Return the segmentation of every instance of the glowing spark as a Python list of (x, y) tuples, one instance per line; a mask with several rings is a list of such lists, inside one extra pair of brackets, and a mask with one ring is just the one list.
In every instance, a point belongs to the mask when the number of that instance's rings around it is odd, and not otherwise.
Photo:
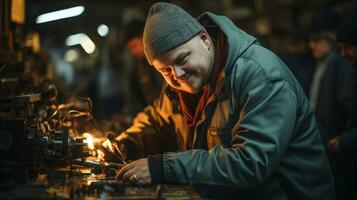
[(83, 133), (83, 134), (82, 136), (86, 138), (86, 139), (83, 141), (87, 143), (89, 149), (94, 150), (94, 143), (93, 136), (89, 133)]

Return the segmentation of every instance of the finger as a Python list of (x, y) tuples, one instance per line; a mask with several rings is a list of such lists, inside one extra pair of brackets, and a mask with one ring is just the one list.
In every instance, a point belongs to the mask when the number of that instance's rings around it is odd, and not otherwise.
[[(136, 172), (135, 168), (134, 168), (130, 170), (125, 173), (122, 177), (122, 181), (125, 182), (129, 182), (133, 183), (137, 182), (138, 178), (138, 176)], [(135, 174), (135, 178), (134, 176)]]
[(118, 164), (117, 170), (119, 171), (120, 170), (126, 165), (128, 164)]
[(149, 182), (147, 180), (143, 179), (140, 179), (134, 184), (139, 185), (149, 185)]
[(144, 179), (140, 179), (134, 184), (139, 185), (148, 185), (146, 184), (145, 184), (145, 180)]
[(135, 178), (137, 176), (134, 176), (135, 174), (134, 175), (129, 177), (128, 182), (132, 184), (137, 184), (138, 180), (139, 179)]
[(128, 171), (133, 168), (135, 167), (134, 161), (133, 163), (130, 163), (121, 168), (117, 176), (117, 179), (122, 180), (123, 175)]

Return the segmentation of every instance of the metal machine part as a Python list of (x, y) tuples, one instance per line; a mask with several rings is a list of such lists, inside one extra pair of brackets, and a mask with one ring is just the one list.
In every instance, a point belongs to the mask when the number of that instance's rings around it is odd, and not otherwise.
[(77, 158), (84, 158), (89, 156), (89, 149), (81, 137), (75, 137), (71, 126), (64, 126), (64, 121), (69, 122), (71, 119), (64, 117), (67, 113), (63, 110), (59, 113), (55, 115), (51, 115), (52, 111), (51, 102), (42, 100), (42, 94), (25, 94), (16, 96), (12, 96), (0, 98), (0, 156), (1, 160), (0, 171), (0, 188), (7, 188), (36, 177), (40, 172), (50, 167), (61, 165), (70, 165), (72, 161)]

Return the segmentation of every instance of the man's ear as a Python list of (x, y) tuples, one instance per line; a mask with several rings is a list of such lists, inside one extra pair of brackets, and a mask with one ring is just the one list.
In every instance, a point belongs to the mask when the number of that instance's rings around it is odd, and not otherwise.
[(210, 37), (207, 31), (205, 30), (200, 33), (200, 37), (204, 44), (208, 49), (210, 49), (212, 44), (210, 38)]

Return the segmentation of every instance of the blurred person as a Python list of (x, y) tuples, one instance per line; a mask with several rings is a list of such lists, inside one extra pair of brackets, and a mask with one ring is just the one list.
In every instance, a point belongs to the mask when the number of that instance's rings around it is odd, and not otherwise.
[(351, 11), (344, 17), (337, 30), (337, 42), (338, 42), (341, 49), (341, 51), (342, 55), (346, 58), (353, 64), (354, 68), (356, 68), (357, 64), (357, 8), (356, 8)]
[(307, 34), (303, 31), (294, 31), (287, 46), (286, 52), (280, 56), (282, 59), (290, 69), (296, 77), (307, 95), (309, 93), (310, 85), (314, 68), (315, 63), (310, 51), (309, 51)]
[(226, 17), (207, 12), (196, 19), (181, 8), (173, 4), (160, 2), (153, 5), (150, 9), (147, 17), (143, 36), (145, 54), (148, 61), (165, 79), (167, 87), (154, 104), (147, 107), (136, 117), (132, 126), (117, 137), (113, 145), (117, 146), (125, 160), (136, 160), (122, 167), (117, 177), (122, 181), (140, 185), (167, 183), (196, 185), (208, 198), (245, 199), (334, 199), (334, 191), (333, 178), (312, 111), (302, 89), (292, 74), (281, 60), (269, 50), (261, 46), (255, 38), (237, 27)]
[(152, 103), (159, 95), (163, 86), (163, 79), (160, 74), (156, 73), (154, 69), (148, 65), (146, 60), (144, 51), (142, 33), (143, 35), (144, 24), (143, 20), (137, 19), (133, 19), (125, 25), (123, 29), (124, 33), (124, 44), (129, 53), (130, 54), (123, 54), (126, 55), (124, 66), (127, 68), (130, 78), (129, 89), (130, 87), (128, 105), (129, 113), (135, 114), (140, 111), (146, 106)]
[(328, 8), (324, 8), (314, 13), (310, 25), (311, 29), (309, 45), (316, 60), (316, 64), (309, 92), (309, 99), (315, 113), (317, 124), (326, 147), (329, 159), (335, 179), (336, 193), (337, 199), (343, 200), (347, 199), (351, 184), (351, 168), (350, 161), (353, 155), (336, 151), (333, 144), (336, 139), (340, 136), (346, 125), (349, 111), (348, 104), (352, 86), (351, 81), (352, 67), (349, 62), (340, 55), (336, 48), (335, 35), (336, 29), (340, 20), (340, 16), (332, 10)]
[(107, 36), (103, 41), (99, 57), (98, 67), (99, 67), (97, 74), (96, 72), (97, 90), (98, 99), (100, 102), (100, 110), (99, 114), (100, 118), (108, 119), (117, 113), (121, 112), (128, 103), (125, 98), (125, 77), (121, 74), (122, 70), (120, 67), (121, 63), (115, 62), (113, 56), (110, 52), (110, 48), (109, 44), (110, 42)]
[[(350, 178), (346, 180), (352, 180), (348, 183), (351, 184), (348, 188), (346, 199), (357, 199), (357, 160), (356, 156), (357, 148), (357, 75), (356, 71), (357, 65), (357, 9), (354, 9), (343, 19), (337, 30), (337, 41), (341, 49), (342, 55), (346, 58), (352, 63), (354, 67), (353, 80), (352, 86), (353, 86), (352, 98), (349, 109), (350, 113), (347, 125), (340, 135), (331, 140), (329, 144), (334, 151), (342, 153), (348, 152), (351, 156), (348, 158), (348, 164), (353, 166), (353, 170), (348, 171)], [(349, 170), (352, 166), (346, 166)], [(349, 179), (353, 177), (353, 180)]]

